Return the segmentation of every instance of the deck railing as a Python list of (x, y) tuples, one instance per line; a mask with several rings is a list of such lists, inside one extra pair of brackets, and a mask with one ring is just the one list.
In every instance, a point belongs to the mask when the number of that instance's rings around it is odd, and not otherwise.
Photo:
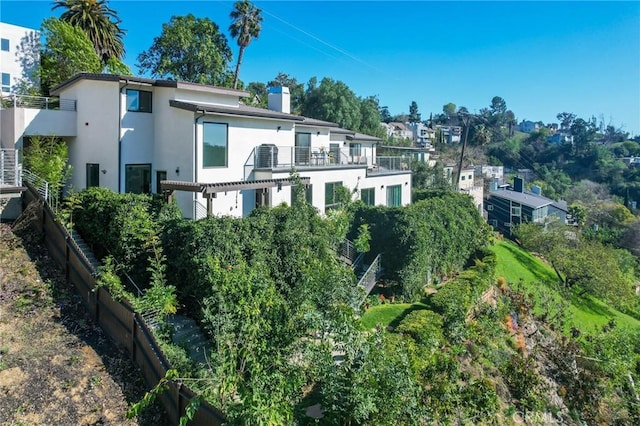
[(37, 96), (15, 95), (9, 95), (11, 96), (2, 97), (0, 101), (1, 108), (23, 108), (38, 109), (53, 110), (76, 111), (76, 100), (68, 99), (62, 99), (58, 97), (45, 97)]
[(365, 289), (365, 296), (369, 295), (369, 294), (378, 281), (382, 274), (382, 255), (378, 254), (362, 277), (359, 279), (358, 285)]

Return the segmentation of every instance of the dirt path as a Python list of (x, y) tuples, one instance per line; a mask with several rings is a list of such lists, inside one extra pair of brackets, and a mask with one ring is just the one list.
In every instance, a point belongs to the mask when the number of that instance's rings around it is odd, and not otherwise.
[(125, 353), (117, 350), (100, 330), (86, 315), (79, 298), (67, 284), (53, 261), (39, 243), (39, 236), (28, 230), (15, 235), (6, 224), (0, 224), (0, 425), (165, 425), (163, 413), (158, 406), (151, 407), (140, 419), (128, 420), (125, 415), (129, 404), (144, 396), (145, 386), (141, 373), (131, 362)]

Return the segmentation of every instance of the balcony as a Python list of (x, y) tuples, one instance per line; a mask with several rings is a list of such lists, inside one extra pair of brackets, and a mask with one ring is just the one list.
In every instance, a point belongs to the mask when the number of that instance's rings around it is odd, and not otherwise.
[(254, 169), (264, 169), (275, 171), (295, 168), (299, 170), (354, 168), (367, 168), (367, 175), (379, 175), (397, 173), (410, 173), (410, 157), (393, 157), (387, 156), (374, 158), (364, 155), (349, 155), (341, 149), (331, 150), (318, 150), (307, 147), (285, 147), (268, 144), (264, 144), (254, 148), (245, 165), (245, 177)]
[(55, 97), (41, 97), (12, 95), (8, 97), (0, 97), (0, 117), (2, 125), (2, 140), (6, 148), (14, 148), (23, 136), (46, 135), (53, 135), (63, 137), (72, 137), (77, 135), (76, 101), (71, 99), (63, 99)]
[(18, 108), (22, 108), (46, 110), (76, 111), (76, 101), (69, 99), (63, 99), (56, 97), (22, 96), (24, 95), (12, 95), (1, 98), (0, 103), (3, 109)]

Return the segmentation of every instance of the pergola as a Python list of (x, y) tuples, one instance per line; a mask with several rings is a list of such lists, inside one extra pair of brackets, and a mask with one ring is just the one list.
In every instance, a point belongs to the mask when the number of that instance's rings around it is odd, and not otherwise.
[(276, 188), (280, 189), (284, 186), (294, 186), (299, 184), (306, 185), (310, 184), (310, 177), (301, 177), (297, 178), (286, 178), (244, 181), (209, 183), (190, 182), (184, 181), (174, 181), (164, 180), (160, 182), (161, 189), (166, 198), (168, 203), (172, 203), (174, 191), (182, 191), (200, 193), (207, 199), (207, 217), (213, 216), (213, 199), (217, 197), (217, 193), (223, 192), (247, 190), (261, 190), (260, 205), (266, 205), (266, 196), (268, 188)]

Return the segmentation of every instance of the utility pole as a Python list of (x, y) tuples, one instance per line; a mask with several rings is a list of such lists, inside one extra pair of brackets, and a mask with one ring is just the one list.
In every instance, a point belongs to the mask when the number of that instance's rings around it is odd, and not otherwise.
[(467, 142), (468, 135), (470, 122), (472, 117), (470, 114), (465, 113), (463, 114), (459, 114), (463, 122), (465, 128), (465, 132), (463, 140), (463, 144), (457, 170), (456, 177), (454, 184), (456, 191), (459, 191), (459, 186), (460, 178), (462, 167), (464, 154)]

